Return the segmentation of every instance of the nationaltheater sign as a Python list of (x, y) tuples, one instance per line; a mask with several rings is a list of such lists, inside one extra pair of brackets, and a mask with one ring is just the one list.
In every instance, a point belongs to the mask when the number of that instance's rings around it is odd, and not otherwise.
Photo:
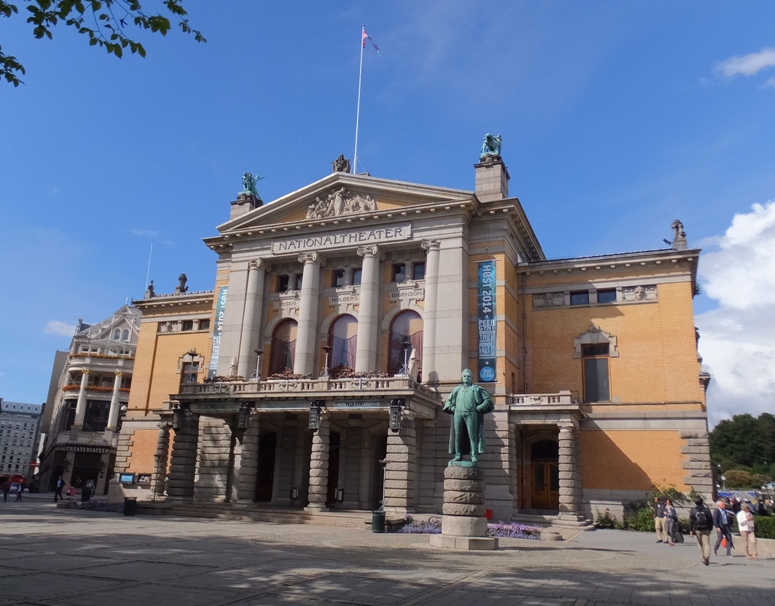
[(411, 236), (411, 224), (407, 223), (400, 226), (370, 229), (357, 229), (338, 232), (329, 235), (315, 236), (278, 241), (272, 243), (272, 254), (281, 254), (361, 245), (408, 240)]

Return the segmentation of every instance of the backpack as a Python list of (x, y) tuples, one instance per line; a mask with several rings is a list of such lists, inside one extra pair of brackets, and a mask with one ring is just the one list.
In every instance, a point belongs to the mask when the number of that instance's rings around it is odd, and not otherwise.
[(695, 526), (697, 530), (708, 530), (713, 526), (708, 518), (706, 511), (703, 509), (698, 509), (696, 513), (695, 520)]

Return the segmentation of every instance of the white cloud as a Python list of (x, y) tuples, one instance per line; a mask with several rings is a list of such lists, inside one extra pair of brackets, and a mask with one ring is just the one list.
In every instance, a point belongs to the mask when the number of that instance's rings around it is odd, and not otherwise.
[(750, 213), (736, 215), (727, 231), (718, 241), (718, 250), (702, 256), (699, 268), (700, 280), (707, 295), (719, 302), (719, 308), (697, 315), (696, 322), (702, 336), (699, 346), (705, 365), (713, 377), (708, 392), (708, 408), (711, 425), (722, 419), (746, 412), (757, 415), (762, 412), (775, 410), (775, 199), (763, 205), (754, 204)]
[(53, 334), (63, 336), (71, 337), (75, 334), (76, 326), (74, 325), (70, 325), (64, 322), (53, 320), (47, 323), (43, 331), (48, 334)]
[(716, 66), (716, 72), (728, 78), (738, 75), (751, 76), (756, 74), (763, 69), (770, 67), (775, 66), (775, 48), (765, 48), (756, 53), (752, 53), (742, 56), (736, 56), (723, 61)]

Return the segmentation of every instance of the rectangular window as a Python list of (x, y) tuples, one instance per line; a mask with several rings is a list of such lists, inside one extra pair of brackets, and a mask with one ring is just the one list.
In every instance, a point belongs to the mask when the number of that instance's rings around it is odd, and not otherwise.
[(406, 279), (406, 271), (405, 264), (401, 263), (402, 264), (394, 264), (392, 268), (392, 282), (399, 283), (403, 283)]
[(615, 303), (617, 300), (617, 296), (616, 289), (604, 289), (597, 291), (597, 295), (598, 303)]
[(336, 269), (332, 271), (332, 280), (331, 287), (341, 287), (345, 285), (345, 273), (344, 269)]
[(425, 280), (425, 270), (426, 266), (424, 262), (420, 262), (415, 264), (413, 270), (413, 280)]
[(289, 288), (289, 275), (277, 275), (277, 285), (276, 292), (287, 292)]
[(604, 344), (590, 344), (582, 346), (584, 399), (585, 402), (597, 402), (610, 401), (609, 360), (608, 356), (609, 352), (609, 343)]
[(182, 322), (182, 325), (181, 330), (184, 331), (192, 331), (193, 329), (193, 320), (187, 320)]
[(295, 274), (296, 282), (295, 289), (297, 290), (302, 290), (303, 274)]
[(577, 292), (572, 292), (570, 295), (570, 305), (589, 305), (589, 291), (579, 291)]
[(193, 384), (197, 383), (197, 380), (199, 368), (199, 363), (195, 362), (191, 363), (188, 362), (183, 364), (182, 374), (181, 379), (181, 384)]
[(355, 268), (353, 271), (353, 285), (361, 285), (362, 277), (362, 269), (360, 268)]
[(210, 322), (209, 318), (204, 320), (200, 320), (199, 323), (199, 329), (202, 330), (209, 330), (210, 326)]

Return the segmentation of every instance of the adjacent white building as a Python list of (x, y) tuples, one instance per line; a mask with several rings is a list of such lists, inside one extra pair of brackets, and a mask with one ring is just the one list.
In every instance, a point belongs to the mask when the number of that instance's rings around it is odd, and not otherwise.
[(0, 397), (0, 478), (20, 476), (28, 480), (31, 471), (30, 464), (36, 451), (37, 438), (43, 405), (5, 401)]
[[(52, 490), (58, 476), (77, 487), (82, 487), (90, 480), (95, 481), (97, 494), (104, 493), (113, 468), (115, 458), (121, 407), (126, 405), (129, 396), (139, 327), (140, 311), (126, 304), (110, 317), (96, 324), (86, 324), (80, 319), (66, 360), (56, 381), (56, 388), (50, 390), (49, 401), (50, 410), (46, 415), (46, 438), (40, 457), (40, 490), (45, 491)], [(55, 360), (54, 374), (58, 366)]]

